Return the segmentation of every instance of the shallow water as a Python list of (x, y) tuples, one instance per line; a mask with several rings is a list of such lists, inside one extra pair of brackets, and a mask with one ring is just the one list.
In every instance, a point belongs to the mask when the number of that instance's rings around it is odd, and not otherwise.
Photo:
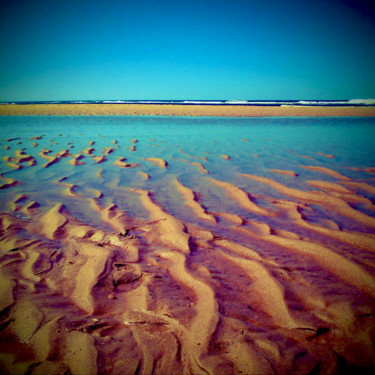
[[(0, 118), (0, 188), (2, 282), (6, 291), (0, 299), (6, 339), (14, 344), (9, 348), (0, 343), (0, 360), (9, 371), (34, 371), (122, 373), (126, 361), (127, 373), (219, 373), (309, 373), (318, 367), (324, 374), (359, 367), (374, 368), (373, 355), (375, 277), (375, 186), (375, 120), (371, 118), (231, 118), (96, 116), (13, 116)], [(86, 354), (71, 357), (72, 348), (82, 342), (90, 348)], [(62, 335), (41, 329), (62, 314), (55, 323)], [(26, 314), (35, 328), (27, 335), (21, 322)], [(42, 351), (34, 341), (38, 333), (48, 344)], [(107, 322), (89, 329), (91, 319)], [(21, 349), (23, 357), (19, 358), (10, 353)], [(161, 336), (164, 341), (156, 350), (155, 344)]]
[[(0, 157), (14, 156), (14, 152), (21, 149), (35, 157), (38, 163), (33, 167), (14, 170), (1, 160), (1, 171), (9, 177), (17, 179), (21, 184), (13, 189), (1, 191), (1, 209), (5, 209), (9, 194), (24, 193), (30, 194), (30, 200), (41, 199), (40, 192), (46, 187), (46, 201), (42, 206), (47, 208), (47, 201), (52, 201), (53, 190), (62, 190), (53, 184), (62, 176), (69, 177), (68, 182), (78, 185), (78, 191), (89, 193), (89, 188), (100, 189), (105, 196), (112, 195), (111, 183), (115, 181), (122, 187), (145, 188), (159, 195), (165, 204), (173, 206), (176, 202), (170, 202), (171, 192), (168, 188), (171, 176), (177, 176), (185, 183), (205, 195), (208, 193), (204, 174), (198, 172), (196, 166), (186, 163), (185, 160), (200, 162), (209, 172), (211, 177), (232, 182), (255, 193), (263, 194), (265, 187), (240, 177), (238, 173), (247, 173), (273, 178), (287, 185), (291, 177), (273, 174), (269, 169), (288, 169), (297, 173), (300, 177), (291, 181), (294, 187), (311, 189), (304, 181), (323, 177), (320, 173), (302, 169), (302, 165), (325, 166), (345, 175), (366, 182), (371, 181), (372, 175), (364, 172), (352, 171), (348, 167), (366, 168), (374, 165), (375, 133), (374, 119), (346, 118), (308, 118), (304, 119), (298, 118), (198, 118), (102, 116), (21, 117), (0, 117), (0, 128), (4, 138), (18, 138), (8, 142), (2, 141), (2, 146), (10, 146), (10, 150), (0, 149)], [(37, 155), (43, 148), (51, 150), (51, 155), (67, 148), (71, 154), (78, 154), (89, 147), (89, 140), (95, 141), (93, 155), (100, 155), (105, 147), (114, 147), (113, 140), (118, 142), (114, 152), (107, 156), (108, 162), (98, 164), (86, 154), (82, 165), (74, 166), (68, 164), (69, 156), (44, 169), (45, 160)], [(139, 168), (122, 170), (112, 164), (120, 157), (125, 157), (129, 163), (140, 163)], [(143, 161), (147, 157), (159, 157), (168, 162), (168, 170), (163, 170), (149, 162)], [(140, 169), (153, 177), (145, 183), (138, 175)], [(99, 180), (94, 174), (103, 167), (105, 179)], [(129, 151), (132, 139), (137, 139), (136, 152)], [(335, 181), (332, 177), (323, 174), (325, 181)], [(43, 135), (41, 140), (29, 140), (37, 135)], [(231, 160), (224, 160), (220, 155), (228, 155)], [(208, 198), (205, 203), (213, 210), (211, 206)], [(333, 159), (321, 154), (334, 155)], [(32, 147), (33, 142), (37, 142), (38, 146)], [(136, 217), (138, 212), (132, 212)]]

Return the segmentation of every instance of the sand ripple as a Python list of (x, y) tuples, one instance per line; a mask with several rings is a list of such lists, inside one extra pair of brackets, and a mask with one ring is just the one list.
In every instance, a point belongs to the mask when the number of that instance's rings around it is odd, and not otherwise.
[[(219, 175), (207, 159), (188, 155), (192, 159), (204, 159), (211, 173), (199, 162), (176, 159), (185, 162), (168, 165), (167, 161), (158, 157), (137, 159), (152, 163), (164, 171), (151, 167), (155, 174), (121, 169), (137, 166), (115, 156), (121, 148), (125, 154), (136, 150), (128, 150), (119, 137), (96, 158), (92, 146), (73, 156), (65, 149), (58, 152), (47, 149), (37, 151), (44, 164), (37, 164), (34, 156), (20, 149), (2, 161), (7, 168), (0, 176), (2, 193), (7, 202), (0, 216), (0, 373), (9, 374), (249, 374), (333, 374), (360, 368), (374, 370), (375, 300), (375, 281), (374, 188), (370, 180), (350, 178), (326, 167), (304, 166), (312, 175), (319, 174), (319, 179), (302, 181), (303, 175), (287, 169), (270, 169), (273, 178), (263, 177), (261, 168), (252, 174), (233, 171), (235, 178), (231, 180), (226, 173)], [(43, 176), (40, 192), (28, 188), (28, 178), (40, 177), (34, 170)], [(185, 166), (193, 163), (192, 174), (183, 169), (175, 173), (178, 164)], [(247, 182), (251, 189), (235, 184), (238, 177)], [(235, 159), (226, 158), (228, 171)], [(331, 160), (332, 155), (317, 153)], [(105, 161), (103, 169), (95, 164)]]

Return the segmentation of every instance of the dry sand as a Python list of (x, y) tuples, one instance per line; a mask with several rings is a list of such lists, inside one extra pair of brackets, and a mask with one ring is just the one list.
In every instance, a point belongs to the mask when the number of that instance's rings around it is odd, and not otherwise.
[(217, 116), (240, 117), (284, 116), (375, 116), (375, 107), (348, 107), (282, 106), (241, 106), (227, 105), (223, 106), (213, 105), (169, 105), (165, 104), (161, 105), (131, 104), (34, 104), (30, 105), (0, 105), (0, 115), (164, 115), (169, 116), (173, 115), (180, 116)]

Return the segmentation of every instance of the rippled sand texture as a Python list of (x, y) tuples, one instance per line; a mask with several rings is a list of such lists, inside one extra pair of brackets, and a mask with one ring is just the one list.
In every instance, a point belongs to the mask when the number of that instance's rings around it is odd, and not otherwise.
[(357, 164), (343, 165), (348, 159), (342, 149), (317, 142), (308, 147), (289, 149), (283, 146), (283, 129), (272, 139), (264, 139), (257, 129), (244, 124), (227, 131), (231, 138), (221, 135), (225, 123), (217, 124), (210, 136), (200, 137), (201, 143), (182, 137), (171, 122), (168, 131), (158, 122), (158, 131), (141, 131), (142, 121), (134, 128), (111, 123), (95, 128), (93, 121), (73, 132), (69, 125), (56, 127), (44, 120), (1, 141), (0, 286), (0, 373), (5, 374), (328, 374), (375, 369), (374, 341), (375, 337), (375, 170), (370, 157), (357, 155)]

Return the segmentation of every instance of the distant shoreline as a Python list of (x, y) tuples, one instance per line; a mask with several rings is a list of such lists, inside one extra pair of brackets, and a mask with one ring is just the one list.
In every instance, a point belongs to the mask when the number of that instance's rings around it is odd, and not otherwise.
[(210, 104), (126, 104), (113, 103), (109, 104), (0, 104), (0, 115), (100, 115), (140, 115), (163, 116), (201, 116), (224, 117), (354, 117), (375, 117), (375, 106), (323, 106), (315, 105), (311, 106), (285, 105), (276, 106), (264, 105), (234, 105), (228, 104), (224, 105)]

